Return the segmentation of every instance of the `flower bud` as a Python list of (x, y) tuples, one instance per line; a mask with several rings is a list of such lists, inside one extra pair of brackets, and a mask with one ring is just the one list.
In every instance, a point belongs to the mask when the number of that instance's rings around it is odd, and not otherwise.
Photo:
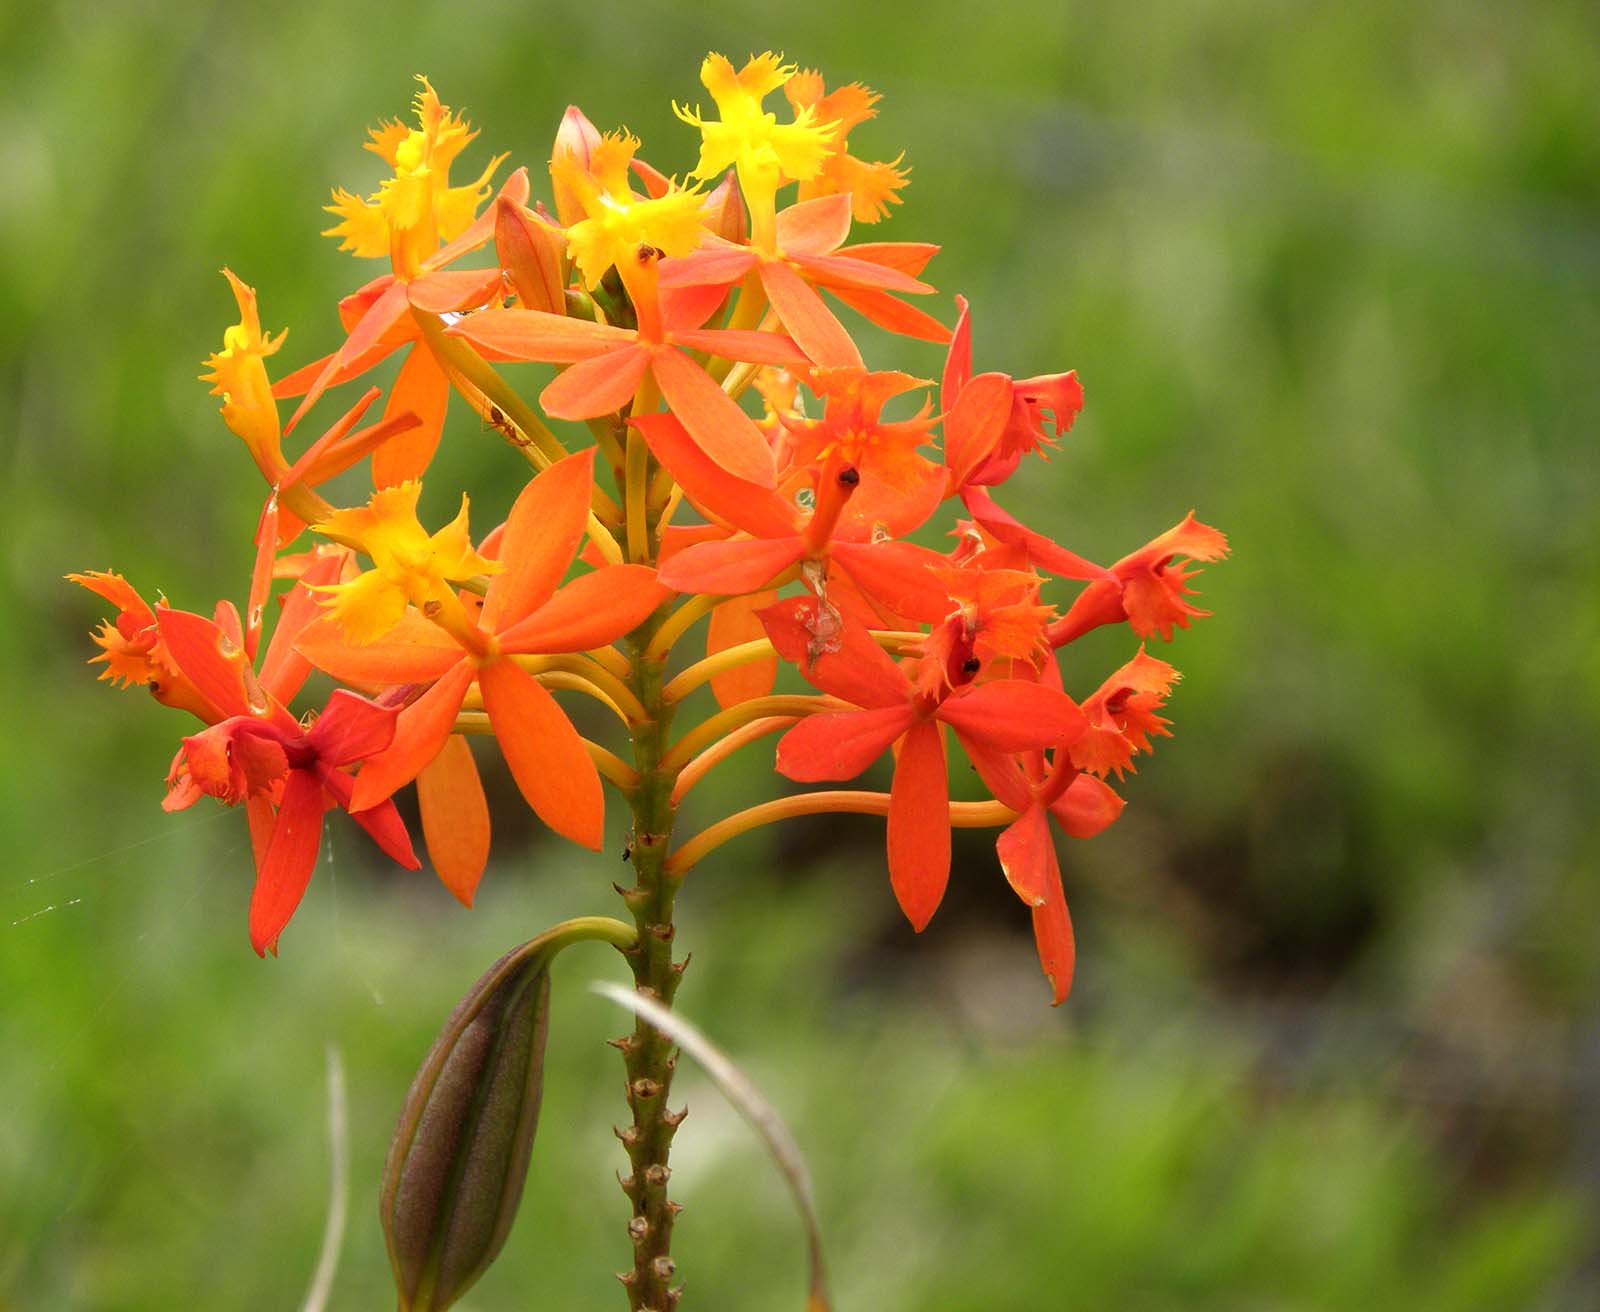
[[(558, 129), (551, 158), (557, 160), (567, 153), (573, 154), (584, 169), (588, 169), (591, 153), (600, 144), (601, 134), (577, 106), (569, 104)], [(559, 220), (564, 227), (585, 219), (586, 214), (577, 196), (562, 178), (558, 169), (552, 169), (552, 187)]]
[(410, 1088), (385, 1162), (380, 1212), (402, 1312), (441, 1312), (456, 1302), (496, 1257), (509, 1231), (523, 1190), (542, 1094), (544, 1053), (549, 1011), (549, 953), (536, 941), (503, 956), (464, 996), (430, 1050)]
[(565, 280), (562, 262), (566, 241), (564, 234), (536, 217), (532, 212), (505, 198), (496, 201), (495, 243), (498, 262), (505, 269), (523, 307), (559, 314), (565, 313)]

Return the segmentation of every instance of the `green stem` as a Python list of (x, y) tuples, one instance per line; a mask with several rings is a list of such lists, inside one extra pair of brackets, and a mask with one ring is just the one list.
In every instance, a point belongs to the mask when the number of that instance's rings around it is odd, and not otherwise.
[[(677, 809), (672, 800), (677, 771), (663, 765), (673, 709), (662, 696), (664, 657), (648, 654), (667, 612), (663, 607), (627, 639), (632, 663), (628, 684), (647, 714), (632, 730), (638, 783), (630, 793), (634, 824), (627, 851), (635, 872), (635, 885), (621, 894), (637, 924), (637, 944), (626, 955), (634, 971), (636, 990), (670, 1007), (686, 962), (673, 961), (673, 905), (681, 880), (664, 868)], [(641, 1019), (631, 1034), (615, 1041), (624, 1058), (632, 1123), (616, 1132), (629, 1157), (630, 1171), (621, 1184), (632, 1205), (628, 1231), (633, 1250), (633, 1269), (621, 1275), (632, 1312), (669, 1312), (678, 1305), (679, 1291), (671, 1286), (676, 1267), (670, 1254), (672, 1228), (680, 1207), (668, 1197), (670, 1144), (685, 1111), (670, 1111), (667, 1100), (676, 1063), (675, 1048), (665, 1036)], [(658, 546), (653, 534), (648, 551), (653, 558)]]

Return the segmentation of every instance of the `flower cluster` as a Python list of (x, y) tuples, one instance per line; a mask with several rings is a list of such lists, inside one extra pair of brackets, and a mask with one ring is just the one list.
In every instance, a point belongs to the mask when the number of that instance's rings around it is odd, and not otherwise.
[[(228, 601), (207, 615), (148, 603), (118, 574), (75, 575), (117, 611), (95, 636), (106, 679), (143, 686), (201, 722), (174, 757), (166, 806), (191, 806), (202, 794), (244, 805), (257, 864), (248, 931), (256, 952), (275, 950), (314, 869), (325, 811), (338, 807), (393, 860), (415, 869), (418, 861), (393, 795), (415, 785), (427, 855), (445, 885), (470, 905), (489, 853), (489, 811), (467, 736), (491, 736), (534, 813), (560, 835), (599, 849), (604, 835), (606, 783), (621, 791), (636, 819), (630, 842), (663, 844), (661, 870), (676, 878), (722, 841), (786, 815), (845, 810), (886, 815), (889, 885), (919, 931), (938, 908), (950, 873), (952, 824), (998, 827), (997, 864), (1032, 914), (1040, 958), (1057, 1002), (1067, 996), (1075, 950), (1051, 827), (1089, 838), (1117, 819), (1124, 801), (1108, 782), (1169, 730), (1161, 712), (1178, 672), (1143, 646), (1206, 614), (1191, 603), (1193, 564), (1227, 552), (1224, 536), (1191, 516), (1108, 567), (1062, 547), (1001, 508), (1000, 488), (1065, 438), (1084, 402), (1076, 374), (974, 373), (969, 307), (957, 297), (953, 324), (924, 308), (936, 289), (924, 279), (930, 243), (852, 239), (888, 214), (908, 181), (902, 164), (852, 154), (851, 132), (876, 114), (877, 97), (766, 54), (741, 67), (711, 54), (700, 69), (712, 106), (675, 105), (678, 118), (698, 134), (698, 160), (670, 178), (639, 157), (640, 142), (626, 131), (601, 132), (573, 107), (558, 125), (542, 201), (524, 168), (493, 187), (504, 155), (453, 184), (450, 174), (477, 134), (422, 78), (414, 123), (387, 122), (366, 146), (392, 171), (370, 196), (338, 191), (328, 234), (356, 257), (389, 262), (337, 305), (344, 340), (329, 355), (274, 377), (283, 336), (263, 333), (254, 290), (225, 270), (240, 317), (206, 363), (225, 423), (245, 444), (266, 485), (244, 615)], [(443, 527), (419, 518), (423, 482), (452, 408), (472, 414), (463, 432), (503, 438), (532, 472), (504, 523), (473, 537), (467, 497)], [(763, 738), (776, 737), (776, 771), (799, 783), (854, 780), (887, 754), (894, 758), (888, 794), (844, 789), (796, 792), (714, 823), (673, 846), (670, 824), (679, 802), (718, 763)], [(939, 380), (869, 368), (850, 326), (858, 318), (933, 347), (943, 358)], [(1126, 626), (1131, 657), (1096, 688), (1065, 686), (1058, 653), (1091, 629)], [(375, 385), (296, 455), (285, 449), (300, 422), (332, 390), (402, 353), (378, 417)], [(586, 696), (606, 706), (629, 738), (632, 760), (582, 736), (553, 692)], [(953, 737), (993, 800), (952, 802), (947, 752)], [(366, 462), (373, 485), (365, 505), (337, 506), (324, 494), (334, 476)], [(319, 713), (291, 709), (313, 668), (336, 684)], [(647, 796), (665, 806), (666, 831), (639, 832)], [(691, 726), (682, 704), (708, 684), (708, 713)], [(678, 654), (693, 626), (705, 620), (703, 656)], [(775, 691), (784, 663), (813, 691)]]

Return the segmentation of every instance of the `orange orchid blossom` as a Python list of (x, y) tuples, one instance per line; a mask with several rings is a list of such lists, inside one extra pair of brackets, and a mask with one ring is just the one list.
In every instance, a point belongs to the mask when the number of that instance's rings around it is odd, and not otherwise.
[[(679, 983), (674, 905), (687, 871), (750, 830), (797, 816), (855, 812), (885, 819), (889, 905), (921, 931), (940, 904), (951, 872), (953, 827), (994, 828), (998, 870), (1027, 907), (1053, 1003), (1069, 996), (1077, 951), (1054, 830), (1086, 840), (1119, 818), (1123, 775), (1172, 727), (1163, 713), (1178, 671), (1140, 646), (1207, 615), (1190, 601), (1194, 565), (1226, 557), (1227, 538), (1193, 516), (1107, 567), (1007, 511), (1008, 487), (1071, 455), (1069, 437), (1086, 398), (1076, 373), (974, 373), (970, 308), (956, 296), (954, 326), (913, 305), (937, 245), (922, 240), (851, 241), (851, 224), (905, 218), (906, 166), (852, 155), (848, 137), (878, 112), (879, 96), (856, 83), (836, 87), (768, 52), (740, 66), (711, 53), (699, 70), (715, 111), (673, 105), (689, 127), (675, 177), (646, 163), (628, 131), (602, 133), (574, 105), (555, 129), (544, 200), (521, 167), (490, 197), (502, 155), (456, 177), (476, 131), (421, 78), (412, 123), (383, 122), (366, 143), (389, 172), (367, 196), (335, 190), (328, 237), (387, 270), (336, 303), (341, 329), (315, 360), (273, 381), (284, 333), (264, 332), (255, 289), (225, 270), (237, 311), (202, 374), (267, 487), (263, 506), (218, 558), (239, 569), (245, 616), (224, 600), (208, 616), (149, 603), (117, 573), (70, 575), (111, 608), (93, 638), (101, 676), (195, 717), (168, 771), (168, 810), (211, 798), (246, 811), (257, 870), (247, 923), (254, 950), (277, 953), (314, 871), (326, 811), (342, 809), (400, 866), (419, 866), (396, 797), (414, 784), (427, 857), (449, 892), (469, 907), (491, 868), (490, 809), (470, 738), (488, 739), (543, 826), (592, 850), (616, 840), (633, 872), (622, 898), (630, 923), (584, 917), (557, 935), (605, 939), (623, 951), (639, 991), (670, 1007)], [(634, 1266), (623, 1278), (632, 1309), (673, 1307), (669, 1178), (671, 1046), (642, 1020), (622, 1048), (632, 1122), (623, 1132)], [(433, 486), (432, 456), (449, 429), (452, 395), (472, 413), (451, 442), (503, 437), (509, 473), (471, 495), (473, 506), (510, 505), (504, 521), (473, 537), (466, 491)], [(891, 754), (889, 790), (808, 787), (717, 817), (699, 783), (741, 752), (801, 784), (851, 780)], [(936, 407), (918, 373), (874, 366), (834, 302), (919, 345), (945, 342)], [(321, 396), (400, 352), (399, 369), (296, 452), (284, 443)], [(1126, 624), (1121, 663), (1080, 703), (1066, 691), (1094, 684), (1078, 637)], [(951, 748), (964, 750), (987, 796), (951, 800)], [(319, 702), (295, 706), (313, 667), (334, 684)], [(389, 1234), (398, 1273), (432, 1263)], [(625, 838), (606, 813), (608, 787), (627, 805)], [(573, 698), (606, 712), (601, 729), (574, 713)], [(302, 398), (285, 424), (277, 401)]]

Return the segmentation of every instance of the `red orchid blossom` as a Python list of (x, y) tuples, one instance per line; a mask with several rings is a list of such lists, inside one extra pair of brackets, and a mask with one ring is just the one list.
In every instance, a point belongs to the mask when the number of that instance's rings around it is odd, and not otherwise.
[[(810, 597), (781, 602), (761, 613), (774, 646), (812, 684), (855, 708), (812, 715), (790, 729), (778, 743), (777, 769), (787, 777), (806, 782), (855, 778), (893, 744), (898, 750), (888, 818), (888, 851), (891, 885), (903, 911), (917, 931), (925, 927), (942, 898), (950, 870), (949, 795), (941, 724), (950, 727), (964, 744), (1008, 754), (1072, 742), (1087, 728), (1083, 713), (1063, 692), (1023, 679), (952, 683), (947, 666), (928, 679), (927, 666), (945, 663), (927, 657), (915, 682), (856, 624), (828, 614), (822, 602)], [(953, 678), (971, 680), (959, 668)]]

